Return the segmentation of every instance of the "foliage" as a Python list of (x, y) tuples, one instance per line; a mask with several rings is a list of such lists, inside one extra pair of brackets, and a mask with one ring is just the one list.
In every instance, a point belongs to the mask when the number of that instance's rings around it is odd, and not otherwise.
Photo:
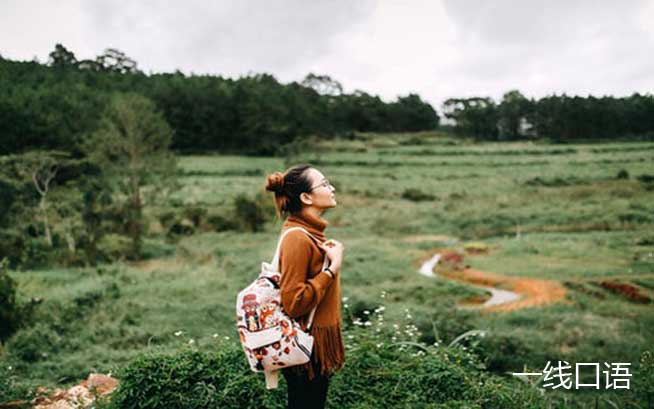
[(498, 116), (496, 103), (489, 98), (472, 97), (474, 98), (451, 98), (445, 101), (443, 105), (444, 113), (445, 117), (456, 122), (456, 130), (465, 135), (469, 135), (481, 139), (496, 139), (498, 134), (497, 129), (497, 120)]
[(47, 358), (49, 354), (57, 352), (62, 341), (60, 337), (48, 324), (42, 323), (37, 324), (17, 333), (7, 344), (7, 350), (14, 356), (25, 362), (33, 362)]
[[(408, 321), (402, 326), (384, 323), (383, 306), (367, 312), (368, 321), (356, 320), (343, 335), (346, 342), (346, 366), (331, 379), (328, 402), (331, 406), (345, 408), (377, 408), (381, 395), (385, 405), (392, 407), (426, 407), (430, 408), (461, 407), (501, 407), (505, 408), (546, 407), (546, 402), (532, 389), (488, 374), (474, 355), (458, 347), (444, 347), (437, 342), (431, 345), (423, 344), (416, 340), (416, 327)], [(111, 406), (118, 408), (186, 407), (191, 408), (218, 407), (256, 407), (279, 408), (285, 407), (284, 380), (280, 373), (280, 389), (271, 391), (265, 389), (262, 375), (251, 373), (239, 344), (221, 341), (210, 346), (211, 352), (204, 352), (192, 346), (184, 348), (173, 354), (154, 353), (139, 356), (119, 372), (120, 385), (112, 398)]]
[(161, 113), (157, 112), (155, 105), (148, 99), (137, 93), (115, 94), (103, 115), (99, 128), (85, 144), (85, 149), (89, 156), (99, 164), (107, 180), (114, 182), (118, 190), (127, 196), (125, 205), (127, 230), (132, 240), (131, 258), (137, 259), (141, 257), (143, 212), (144, 202), (142, 195), (143, 187), (147, 184), (172, 187), (169, 180), (175, 173), (176, 159), (168, 149), (172, 141), (172, 131)]
[(456, 133), (470, 136), (480, 139), (493, 140), (547, 138), (559, 142), (571, 142), (577, 140), (605, 140), (617, 137), (651, 139), (654, 134), (654, 95), (648, 94), (643, 95), (636, 93), (628, 97), (619, 98), (608, 96), (598, 98), (591, 96), (586, 97), (561, 95), (552, 95), (537, 99), (528, 99), (516, 89), (505, 93), (499, 104), (487, 97), (451, 98), (445, 101), (443, 108), (445, 117), (455, 122), (454, 129)]
[(616, 179), (629, 179), (630, 177), (629, 173), (627, 170), (623, 169), (621, 169), (616, 176)]
[(263, 194), (259, 194), (253, 199), (252, 199), (245, 195), (238, 195), (234, 200), (234, 214), (237, 221), (245, 231), (257, 232), (262, 230), (265, 222), (269, 220), (270, 212), (267, 212), (264, 203), (267, 203), (266, 198)]
[(234, 152), (258, 155), (281, 154), (281, 146), (310, 135), (331, 136), (348, 134), (354, 131), (389, 131), (432, 130), (438, 125), (438, 115), (430, 105), (413, 94), (389, 103), (363, 92), (344, 94), (339, 83), (327, 76), (310, 74), (300, 83), (282, 84), (270, 74), (256, 74), (230, 79), (214, 76), (187, 76), (179, 72), (145, 75), (137, 69), (137, 63), (119, 50), (109, 49), (94, 59), (78, 61), (73, 52), (57, 43), (47, 66), (34, 62), (26, 63), (0, 59), (0, 153), (13, 153), (35, 148), (58, 149), (80, 154), (83, 142), (97, 127), (102, 114), (114, 93), (135, 92), (153, 101), (174, 131), (171, 145), (173, 149), (189, 152), (213, 151)]
[(6, 340), (19, 327), (21, 319), (20, 309), (16, 299), (16, 283), (8, 273), (8, 261), (7, 258), (0, 260), (0, 344)]
[[(12, 365), (0, 365), (0, 403), (29, 398), (33, 394), (28, 386), (21, 384), (16, 373)], [(16, 405), (16, 407), (24, 407), (22, 406)]]
[[(5, 210), (0, 218), (0, 250), (7, 255), (12, 266), (35, 266), (47, 264), (75, 265), (89, 262), (94, 263), (98, 255), (93, 246), (106, 225), (102, 223), (109, 213), (107, 206), (111, 201), (107, 194), (101, 195), (103, 187), (98, 180), (99, 168), (87, 159), (77, 159), (64, 152), (52, 151), (31, 151), (25, 153), (0, 157), (0, 188), (3, 192), (1, 207)], [(95, 200), (101, 196), (102, 200)]]
[(650, 350), (643, 352), (638, 363), (638, 372), (641, 376), (635, 379), (634, 380), (635, 386), (634, 388), (641, 397), (643, 401), (647, 401), (651, 403), (654, 396), (654, 353)]
[(435, 196), (424, 192), (422, 190), (415, 188), (409, 188), (405, 189), (401, 196), (404, 199), (417, 202), (422, 201), (433, 201), (435, 198)]

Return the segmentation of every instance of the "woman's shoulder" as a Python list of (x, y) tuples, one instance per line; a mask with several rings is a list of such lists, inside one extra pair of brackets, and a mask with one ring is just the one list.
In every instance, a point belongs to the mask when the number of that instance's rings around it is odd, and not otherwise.
[[(296, 250), (301, 249), (305, 249), (310, 252), (314, 247), (318, 247), (305, 231), (298, 229), (294, 229), (294, 230), (284, 234), (284, 238), (282, 242), (281, 249), (285, 249), (292, 248)], [(287, 228), (284, 232), (286, 232)]]
[(288, 228), (283, 230), (284, 238), (283, 242), (292, 242), (296, 243), (301, 242), (311, 243), (313, 241), (309, 236), (307, 232), (303, 229), (297, 228)]

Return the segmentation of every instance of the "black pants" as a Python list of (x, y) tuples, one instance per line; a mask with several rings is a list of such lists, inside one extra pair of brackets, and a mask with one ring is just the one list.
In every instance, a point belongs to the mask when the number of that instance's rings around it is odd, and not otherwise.
[(288, 387), (288, 409), (321, 409), (325, 407), (326, 400), (329, 381), (329, 376), (321, 375), (319, 365), (313, 363), (314, 377), (310, 381), (306, 370), (297, 371), (296, 368), (289, 368), (282, 370), (285, 379)]

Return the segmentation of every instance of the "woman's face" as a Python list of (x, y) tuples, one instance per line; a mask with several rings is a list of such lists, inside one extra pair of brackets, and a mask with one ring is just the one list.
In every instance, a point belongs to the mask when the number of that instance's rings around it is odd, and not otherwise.
[(329, 182), (321, 172), (313, 168), (309, 168), (307, 171), (307, 177), (310, 182), (311, 189), (309, 193), (312, 200), (312, 205), (321, 208), (331, 208), (336, 206), (337, 204), (334, 193), (335, 189)]

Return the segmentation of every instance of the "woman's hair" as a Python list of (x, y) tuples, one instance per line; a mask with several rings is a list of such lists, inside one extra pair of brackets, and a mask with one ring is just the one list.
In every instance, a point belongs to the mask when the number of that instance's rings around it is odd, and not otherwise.
[(265, 187), (266, 190), (275, 193), (274, 199), (277, 212), (280, 218), (286, 215), (299, 213), (302, 208), (302, 203), (300, 199), (301, 194), (310, 191), (311, 183), (307, 176), (307, 170), (312, 167), (307, 164), (299, 164), (288, 169), (283, 173), (279, 172), (275, 172), (267, 176)]

